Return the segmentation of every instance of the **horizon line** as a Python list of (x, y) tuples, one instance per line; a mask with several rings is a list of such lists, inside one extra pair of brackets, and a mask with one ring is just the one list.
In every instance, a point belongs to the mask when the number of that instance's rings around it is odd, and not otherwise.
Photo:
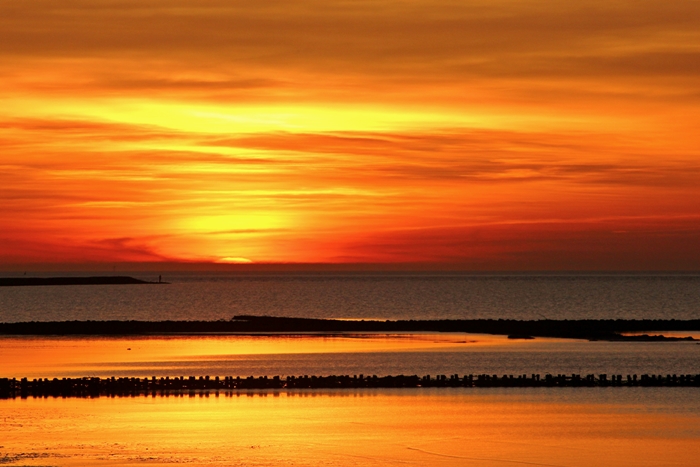
[(342, 263), (320, 262), (268, 262), (246, 263), (228, 263), (180, 261), (164, 261), (162, 262), (102, 262), (58, 263), (42, 262), (17, 264), (17, 263), (0, 264), (0, 273), (5, 273), (92, 272), (121, 273), (130, 272), (407, 272), (418, 272), (480, 274), (642, 274), (700, 274), (700, 269), (608, 269), (574, 268), (531, 269), (523, 268), (512, 269), (479, 267), (463, 263), (425, 262), (397, 262), (383, 263), (361, 262)]

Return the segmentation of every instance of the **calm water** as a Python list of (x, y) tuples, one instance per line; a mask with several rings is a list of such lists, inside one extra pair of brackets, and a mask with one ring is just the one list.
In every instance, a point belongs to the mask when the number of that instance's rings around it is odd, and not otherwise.
[[(0, 321), (95, 320), (120, 319), (157, 320), (202, 319), (206, 320), (227, 319), (239, 314), (325, 318), (425, 319), (460, 318), (566, 319), (609, 318), (692, 319), (700, 317), (700, 275), (532, 275), (402, 274), (338, 274), (324, 273), (306, 274), (280, 273), (238, 274), (198, 274), (170, 273), (163, 277), (172, 284), (164, 286), (118, 286), (24, 287), (0, 288)], [(149, 280), (157, 280), (157, 274), (119, 273)]]
[[(465, 466), (501, 467), (519, 465), (570, 467), (589, 466), (696, 466), (700, 438), (700, 391), (696, 388), (656, 388), (508, 389), (265, 391), (170, 397), (0, 400), (0, 464), (23, 466), (122, 466), (187, 464), (197, 466)], [(235, 314), (376, 319), (470, 318), (565, 319), (590, 318), (698, 318), (700, 307), (700, 276), (615, 275), (611, 276), (339, 274), (167, 274), (165, 286), (95, 286), (0, 288), (0, 321), (115, 319), (228, 319)], [(0, 377), (157, 376), (217, 375), (222, 376), (330, 374), (512, 374), (533, 373), (700, 374), (700, 346), (692, 342), (664, 343), (619, 343), (547, 339), (514, 341), (498, 335), (426, 334), (314, 336), (187, 336), (126, 338), (0, 337)], [(158, 275), (130, 274), (150, 281)]]
[(499, 336), (452, 334), (424, 334), (420, 335), (301, 336), (248, 336), (113, 338), (60, 338), (42, 337), (0, 338), (0, 377), (19, 377), (40, 378), (96, 376), (102, 377), (119, 376), (284, 376), (348, 374), (385, 375), (410, 374), (426, 375), (447, 374), (560, 374), (700, 374), (700, 345), (691, 342), (663, 343), (599, 342), (550, 339), (515, 341)]
[(603, 466), (629, 467), (652, 466), (696, 466), (700, 433), (700, 409), (695, 389), (598, 388), (594, 389), (517, 389), (501, 390), (447, 389), (441, 390), (271, 391), (203, 396), (78, 399), (54, 399), (0, 400), (2, 439), (0, 443), (0, 462), (11, 465), (94, 466), (123, 466), (187, 464), (197, 466), (464, 466), (503, 467), (517, 465), (574, 467)]
[[(700, 314), (700, 275), (565, 275), (369, 274), (294, 273), (224, 274), (171, 274), (164, 275), (169, 285), (0, 287), (0, 321), (134, 319), (155, 320), (178, 319), (227, 319), (236, 314), (362, 319), (489, 318), (541, 319), (618, 318), (698, 318)], [(410, 336), (252, 337), (128, 339), (0, 338), (0, 375), (22, 377), (100, 376), (261, 375), (340, 374), (471, 374), (589, 373), (644, 374), (700, 373), (700, 346), (695, 343), (616, 343), (537, 339), (533, 341), (510, 341), (502, 337), (457, 335)], [(157, 280), (157, 275), (130, 274), (146, 280)]]

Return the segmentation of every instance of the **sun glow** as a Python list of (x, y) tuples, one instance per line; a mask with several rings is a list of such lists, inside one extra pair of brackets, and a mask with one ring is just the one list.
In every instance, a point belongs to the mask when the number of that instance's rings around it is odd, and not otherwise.
[(280, 213), (254, 211), (250, 212), (241, 212), (233, 214), (225, 214), (205, 216), (189, 217), (184, 216), (176, 221), (178, 230), (187, 233), (200, 233), (215, 234), (238, 233), (252, 233), (277, 229), (284, 228), (287, 224), (284, 220), (284, 216)]
[(253, 263), (253, 261), (247, 258), (239, 257), (222, 257), (224, 258), (220, 258), (217, 262), (221, 263), (236, 264), (248, 264)]
[[(96, 11), (69, 0), (47, 11), (31, 4), (0, 15), (0, 44), (17, 44), (12, 50), (0, 48), (0, 185), (2, 192), (0, 263), (123, 261), (186, 261), (241, 257), (274, 262), (406, 262), (453, 263), (467, 269), (698, 269), (698, 137), (697, 72), (692, 52), (700, 43), (695, 11), (684, 4), (651, 29), (654, 20), (629, 22), (652, 12), (626, 0), (609, 9), (496, 2), (488, 8), (474, 8), (473, 3), (414, 2), (409, 10), (391, 2), (368, 15), (364, 2), (325, 10), (306, 0), (280, 11), (284, 28), (266, 23), (274, 6), (181, 9), (154, 1)], [(125, 43), (116, 22), (134, 33)], [(603, 12), (610, 20), (605, 27), (595, 19)]]

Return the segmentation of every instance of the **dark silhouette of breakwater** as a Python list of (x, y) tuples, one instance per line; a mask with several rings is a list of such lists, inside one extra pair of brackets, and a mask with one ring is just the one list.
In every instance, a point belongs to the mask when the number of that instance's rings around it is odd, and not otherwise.
[(91, 277), (54, 277), (42, 278), (30, 277), (8, 278), (0, 278), (0, 287), (19, 286), (56, 286), (79, 285), (118, 285), (141, 284), (164, 284), (164, 282), (152, 282), (140, 280), (129, 276), (93, 276)]
[(550, 337), (619, 341), (693, 341), (693, 337), (668, 337), (661, 335), (624, 335), (624, 333), (636, 333), (674, 331), (700, 331), (700, 319), (690, 320), (546, 320), (533, 320), (529, 321), (496, 319), (455, 320), (390, 320), (382, 321), (372, 320), (350, 321), (331, 319), (290, 318), (241, 315), (228, 320), (208, 321), (76, 321), (0, 323), (0, 335), (143, 335), (249, 333), (284, 333), (288, 334), (305, 333), (355, 333), (378, 332), (386, 333), (407, 332), (451, 332), (507, 335), (512, 338)]
[(700, 387), (700, 375), (629, 375), (625, 376), (601, 374), (597, 375), (556, 375), (546, 374), (543, 378), (539, 374), (525, 375), (463, 375), (454, 374), (449, 376), (441, 375), (435, 377), (414, 375), (382, 376), (348, 375), (267, 377), (213, 377), (208, 376), (194, 377), (109, 378), (86, 377), (82, 378), (26, 379), (0, 379), (0, 398), (55, 397), (84, 397), (154, 395), (176, 395), (184, 393), (274, 389), (355, 389), (378, 388), (517, 388), (610, 387)]

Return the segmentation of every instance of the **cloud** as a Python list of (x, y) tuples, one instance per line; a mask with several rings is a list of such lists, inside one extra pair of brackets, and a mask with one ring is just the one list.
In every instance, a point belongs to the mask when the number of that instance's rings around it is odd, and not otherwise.
[(530, 223), (485, 224), (448, 228), (435, 228), (396, 230), (382, 234), (371, 234), (343, 249), (347, 255), (337, 260), (355, 262), (369, 261), (433, 263), (466, 270), (683, 270), (695, 271), (700, 257), (700, 218), (696, 216), (684, 217), (668, 217), (655, 218), (615, 218), (566, 221), (558, 220)]
[[(669, 218), (697, 214), (700, 169), (697, 134), (700, 90), (700, 5), (692, 1), (544, 2), (423, 0), (256, 2), (162, 0), (38, 1), (0, 3), (0, 102), (0, 224), (12, 244), (32, 258), (68, 250), (61, 243), (79, 245), (70, 254), (107, 258), (119, 251), (130, 257), (205, 258), (240, 257), (268, 260), (362, 259), (448, 261), (453, 258), (537, 263), (536, 251), (557, 255), (588, 264), (584, 250), (596, 251), (596, 244), (609, 244), (629, 253), (619, 264), (627, 264), (659, 240), (659, 251), (679, 259), (680, 251), (648, 230), (613, 221), (610, 230), (631, 232), (644, 240), (623, 242), (589, 219), (650, 217), (661, 230)], [(161, 234), (156, 252), (148, 239)], [(695, 234), (678, 234), (682, 245)], [(682, 232), (671, 223), (668, 231)]]
[[(470, 85), (485, 90), (516, 88), (522, 98), (549, 80), (549, 87), (565, 86), (583, 93), (596, 86), (599, 93), (613, 94), (612, 83), (639, 90), (640, 81), (651, 80), (656, 88), (692, 95), (698, 91), (698, 23), (700, 9), (696, 2), (627, 1), (611, 3), (592, 1), (571, 3), (551, 2), (528, 3), (507, 1), (332, 2), (311, 0), (297, 2), (233, 3), (221, 0), (200, 2), (116, 1), (105, 5), (77, 0), (60, 2), (5, 2), (0, 9), (0, 57), (4, 57), (6, 76), (16, 76), (18, 68), (37, 69), (34, 80), (23, 76), (20, 82), (36, 91), (39, 85), (81, 89), (85, 92), (151, 93), (216, 98), (275, 100), (316, 93), (365, 94), (367, 98), (391, 98), (392, 89), (404, 99), (420, 99), (420, 88), (434, 94), (436, 86), (453, 96), (467, 92)], [(368, 89), (378, 86), (383, 91), (366, 94)], [(52, 74), (60, 79), (46, 82)]]
[[(629, 1), (606, 4), (598, 2), (521, 4), (510, 1), (472, 2), (435, 1), (343, 2), (301, 1), (294, 4), (274, 1), (257, 4), (232, 3), (225, 1), (203, 1), (194, 6), (189, 2), (167, 2), (150, 0), (143, 2), (119, 1), (104, 5), (91, 2), (68, 0), (59, 4), (47, 1), (5, 5), (3, 29), (6, 38), (22, 37), (23, 41), (4, 42), (6, 50), (47, 54), (64, 53), (86, 54), (116, 51), (139, 53), (150, 51), (172, 56), (194, 49), (199, 55), (228, 53), (230, 57), (262, 62), (303, 60), (312, 57), (343, 61), (356, 57), (367, 62), (367, 66), (381, 66), (380, 57), (392, 57), (396, 63), (411, 58), (452, 59), (457, 56), (478, 57), (488, 54), (503, 56), (514, 53), (571, 50), (575, 46), (589, 50), (596, 45), (626, 44), (626, 38), (638, 44), (660, 34), (664, 42), (672, 42), (686, 31), (695, 37), (695, 19), (700, 9), (695, 2), (677, 1), (673, 7), (657, 0), (641, 4)], [(254, 56), (253, 51), (268, 53)]]
[(98, 263), (123, 262), (158, 262), (167, 261), (173, 259), (156, 252), (151, 246), (143, 243), (143, 239), (123, 238), (81, 240), (73, 237), (57, 238), (52, 237), (37, 239), (30, 233), (23, 238), (9, 237), (2, 239), (2, 247), (0, 247), (0, 264), (25, 263), (75, 263), (94, 262)]
[[(629, 152), (639, 150), (639, 144), (626, 143), (611, 133), (551, 133), (453, 129), (428, 133), (341, 132), (328, 134), (280, 133), (251, 135), (235, 138), (209, 140), (204, 145), (258, 149), (268, 151), (300, 154), (305, 162), (314, 162), (314, 171), (323, 170), (323, 166), (357, 171), (357, 175), (422, 180), (450, 180), (474, 183), (509, 183), (525, 181), (556, 180), (593, 185), (676, 186), (691, 186), (700, 171), (700, 164), (689, 163), (686, 157), (659, 160), (653, 149), (634, 155)], [(322, 158), (313, 158), (313, 154), (321, 154)]]

